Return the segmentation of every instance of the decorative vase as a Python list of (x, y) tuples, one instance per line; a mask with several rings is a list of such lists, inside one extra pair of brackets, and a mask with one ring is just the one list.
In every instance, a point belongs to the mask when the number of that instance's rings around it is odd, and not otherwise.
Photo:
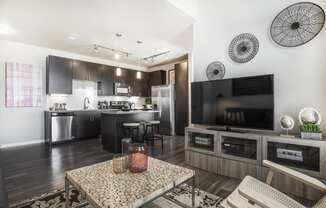
[(320, 140), (324, 139), (322, 137), (322, 133), (318, 133), (306, 132), (301, 132), (301, 138), (304, 139), (311, 139)]
[(129, 161), (128, 165), (130, 172), (135, 173), (140, 173), (146, 171), (148, 167), (148, 161), (147, 150), (147, 146), (144, 144), (140, 143), (136, 143), (129, 146), (128, 161)]
[(116, 155), (114, 155), (113, 160), (113, 169), (114, 173), (118, 174), (126, 172), (128, 163), (128, 159), (126, 155), (118, 154)]

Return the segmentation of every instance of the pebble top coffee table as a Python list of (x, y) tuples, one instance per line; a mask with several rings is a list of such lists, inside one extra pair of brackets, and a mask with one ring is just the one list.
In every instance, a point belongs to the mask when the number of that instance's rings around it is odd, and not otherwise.
[[(112, 160), (85, 167), (66, 172), (65, 179), (66, 207), (70, 208), (69, 199), (69, 191), (70, 185), (74, 186), (86, 200), (91, 205), (95, 208), (125, 208), (123, 207), (134, 208), (139, 207), (147, 203), (152, 201), (170, 191), (175, 187), (184, 183), (190, 180), (193, 182), (192, 195), (192, 207), (194, 207), (195, 199), (195, 194), (194, 190), (195, 186), (195, 172), (189, 169), (171, 164), (160, 160), (149, 157), (148, 162), (148, 170), (142, 173), (132, 173), (128, 171), (121, 174), (117, 174), (113, 172), (113, 164)], [(177, 204), (183, 207), (187, 207), (189, 206), (179, 203)]]

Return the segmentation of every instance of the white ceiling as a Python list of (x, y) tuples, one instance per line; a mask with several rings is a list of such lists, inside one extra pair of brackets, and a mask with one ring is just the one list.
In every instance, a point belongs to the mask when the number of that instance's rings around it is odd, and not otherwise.
[[(129, 58), (121, 58), (119, 61), (126, 63), (146, 66), (155, 65), (161, 62), (178, 57), (187, 53), (191, 48), (192, 40), (188, 41), (192, 36), (192, 29), (193, 18), (175, 7), (167, 0), (27, 0), (0, 0), (0, 38), (10, 40), (46, 47), (63, 50), (95, 57), (114, 60), (114, 56), (111, 52), (102, 50), (98, 53), (93, 52), (93, 44), (99, 44), (108, 47), (126, 51), (132, 54)], [(171, 50), (169, 54), (160, 58), (154, 63), (145, 63), (140, 61), (140, 59), (167, 50)], [(115, 36), (116, 33), (124, 34), (120, 39)], [(137, 39), (143, 41), (143, 44), (136, 44)], [(69, 36), (75, 37), (75, 40), (69, 40)]]

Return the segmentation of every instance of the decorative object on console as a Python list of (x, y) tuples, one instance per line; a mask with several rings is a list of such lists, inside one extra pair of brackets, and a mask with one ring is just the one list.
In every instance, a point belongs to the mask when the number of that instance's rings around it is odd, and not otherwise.
[(296, 136), (292, 135), (289, 135), (289, 130), (292, 130), (294, 128), (295, 122), (293, 118), (289, 116), (285, 115), (280, 118), (280, 125), (283, 130), (286, 130), (286, 135), (281, 134), (281, 136), (288, 137), (292, 137), (292, 138)]
[(285, 47), (294, 47), (302, 45), (310, 41), (315, 37), (316, 37), (323, 27), (325, 20), (325, 14), (323, 9), (319, 6), (313, 3), (309, 2), (301, 2), (292, 5), (286, 8), (279, 13), (275, 18), (271, 26), (270, 32), (273, 40), (278, 44)]
[(225, 68), (224, 64), (218, 61), (216, 61), (209, 64), (206, 70), (206, 75), (208, 79), (209, 80), (213, 80), (222, 79), (225, 75)]
[(5, 100), (6, 107), (42, 107), (42, 68), (34, 66), (30, 64), (25, 64), (9, 62), (5, 62), (5, 81), (6, 91), (5, 95), (6, 101)]
[(130, 172), (135, 173), (140, 173), (146, 171), (148, 167), (148, 163), (147, 148), (145, 144), (140, 143), (136, 143), (129, 146), (128, 161), (128, 165)]
[(306, 139), (322, 139), (322, 133), (320, 129), (321, 120), (322, 120), (320, 113), (315, 109), (313, 108), (305, 108), (301, 110), (299, 114), (299, 120), (301, 125), (300, 128), (301, 134), (301, 138)]
[(127, 156), (120, 154), (116, 154), (118, 155), (114, 155), (113, 160), (113, 169), (114, 173), (118, 174), (126, 172), (128, 165), (128, 160)]
[(229, 49), (229, 55), (232, 60), (238, 63), (244, 63), (248, 62), (254, 58), (257, 54), (259, 49), (259, 42), (257, 38), (252, 34), (247, 33), (243, 33), (235, 37), (230, 44)]

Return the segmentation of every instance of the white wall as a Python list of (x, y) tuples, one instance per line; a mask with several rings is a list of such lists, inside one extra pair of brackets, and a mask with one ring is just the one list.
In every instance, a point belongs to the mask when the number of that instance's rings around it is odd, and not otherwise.
[[(18, 43), (0, 40), (0, 145), (16, 143), (21, 143), (38, 142), (43, 139), (43, 113), (46, 108), (46, 104), (47, 100), (45, 92), (45, 68), (46, 56), (50, 54), (60, 56), (83, 60), (98, 63), (123, 67), (140, 70), (145, 70), (145, 68), (141, 67), (123, 64), (119, 64), (115, 62), (104, 60), (56, 50)], [(41, 66), (43, 69), (43, 99), (41, 108), (5, 108), (5, 62), (15, 62), (31, 64)]]
[[(205, 69), (210, 62), (218, 60), (223, 62), (226, 67), (226, 78), (255, 75), (268, 74), (275, 74), (275, 118), (276, 130), (280, 130), (278, 120), (281, 115), (288, 114), (292, 116), (296, 119), (300, 109), (307, 106), (311, 106), (317, 108), (326, 120), (326, 27), (321, 32), (314, 40), (302, 46), (294, 48), (283, 48), (275, 44), (271, 39), (269, 33), (270, 26), (275, 16), (283, 9), (289, 5), (299, 1), (291, 0), (230, 0), (226, 1), (206, 0), (204, 1), (198, 1), (198, 15), (194, 24), (193, 69), (192, 73), (193, 81), (197, 81), (206, 80)], [(229, 44), (234, 37), (241, 33), (252, 33), (260, 40), (260, 49), (258, 54), (251, 62), (244, 64), (237, 64), (231, 61), (228, 55), (228, 48)], [(322, 0), (315, 0), (314, 2), (326, 9), (326, 1)], [(326, 121), (322, 122), (322, 129), (326, 135)]]

